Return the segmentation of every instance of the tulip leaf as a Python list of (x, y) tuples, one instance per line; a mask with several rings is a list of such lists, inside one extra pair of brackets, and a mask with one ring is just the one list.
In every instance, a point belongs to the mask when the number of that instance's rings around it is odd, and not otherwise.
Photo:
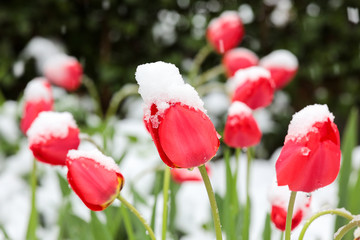
[(158, 194), (161, 192), (161, 184), (163, 181), (163, 175), (161, 171), (157, 171), (155, 175), (154, 185), (153, 188), (154, 202), (152, 210), (152, 214), (150, 223), (150, 227), (155, 231), (155, 227), (156, 211)]
[(103, 212), (106, 214), (107, 224), (109, 230), (113, 239), (117, 239), (117, 235), (118, 235), (120, 231), (119, 226), (121, 225), (122, 217), (121, 209), (120, 207), (111, 205)]
[(67, 197), (71, 193), (71, 189), (70, 188), (67, 180), (59, 173), (57, 173), (58, 178), (61, 191), (63, 197)]
[[(343, 207), (349, 209), (350, 190), (349, 183), (349, 179), (352, 169), (352, 152), (357, 142), (357, 132), (358, 116), (358, 112), (356, 108), (353, 108), (348, 119), (342, 139), (341, 149), (342, 153), (342, 162), (339, 177), (338, 197), (339, 197), (338, 207), (341, 208)], [(335, 230), (346, 224), (346, 222), (343, 218), (337, 217), (335, 225)]]
[(8, 235), (6, 230), (2, 224), (0, 224), (0, 230), (2, 233), (5, 240), (9, 240), (10, 239)]
[(106, 225), (100, 221), (96, 213), (92, 211), (91, 212), (91, 218), (90, 225), (92, 233), (94, 237), (94, 239), (111, 240), (112, 240), (112, 237), (109, 230)]
[(265, 219), (263, 234), (263, 238), (261, 239), (266, 240), (271, 240), (271, 224), (270, 215), (268, 212)]
[(30, 182), (31, 188), (31, 210), (28, 225), (26, 236), (26, 239), (33, 240), (37, 240), (36, 231), (38, 223), (38, 216), (36, 204), (36, 199), (37, 179), (37, 174), (36, 159), (33, 159), (33, 166), (31, 174)]

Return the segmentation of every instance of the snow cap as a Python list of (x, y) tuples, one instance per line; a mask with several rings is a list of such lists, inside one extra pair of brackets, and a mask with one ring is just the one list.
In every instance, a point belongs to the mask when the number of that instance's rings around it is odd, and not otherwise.
[(56, 79), (62, 79), (67, 76), (65, 75), (67, 74), (65, 70), (64, 72), (64, 66), (65, 66), (78, 63), (77, 59), (75, 57), (69, 56), (65, 54), (60, 53), (52, 56), (47, 59), (44, 65), (44, 71), (46, 75), (46, 72), (51, 72), (51, 74), (57, 76)]
[(298, 61), (295, 55), (289, 51), (284, 49), (280, 49), (282, 50), (276, 50), (272, 52), (268, 55), (264, 57), (260, 60), (259, 65), (265, 68), (274, 68), (272, 67), (279, 68), (284, 68), (290, 70), (294, 70), (298, 68)]
[(239, 115), (250, 115), (252, 114), (252, 110), (244, 103), (239, 101), (236, 101), (232, 103), (228, 111), (228, 116)]
[[(106, 156), (97, 149), (93, 149), (89, 151), (79, 150), (69, 150), (68, 154), (67, 155), (67, 159), (74, 160), (78, 159), (79, 158), (85, 158), (93, 160), (98, 163), (106, 169), (110, 171), (114, 171), (120, 174), (120, 170), (118, 166), (115, 162), (113, 158)], [(71, 165), (71, 160), (70, 163)]]
[(70, 112), (59, 112), (45, 111), (41, 112), (31, 125), (26, 134), (28, 135), (30, 145), (38, 143), (44, 142), (52, 138), (65, 138), (68, 134), (69, 128), (77, 128), (76, 122)]
[(327, 105), (313, 104), (315, 105), (310, 105), (304, 108), (298, 112), (294, 114), (288, 128), (288, 132), (284, 142), (291, 140), (297, 141), (296, 140), (303, 137), (309, 132), (318, 130), (314, 127), (313, 127), (315, 123), (320, 122), (326, 122), (329, 118), (332, 123), (334, 119), (334, 116), (329, 110)]
[(52, 95), (50, 86), (48, 83), (47, 79), (46, 79), (42, 77), (37, 77), (30, 81), (27, 85), (24, 92), (24, 97), (25, 101), (38, 102), (42, 100), (48, 101), (48, 102), (52, 101)]
[[(248, 81), (256, 81), (260, 78), (271, 78), (271, 76), (270, 72), (266, 69), (262, 67), (256, 66), (255, 66), (243, 69), (239, 69), (235, 74), (228, 82), (228, 89), (232, 91), (238, 87), (244, 84)], [(274, 84), (272, 80), (271, 82), (273, 84)]]

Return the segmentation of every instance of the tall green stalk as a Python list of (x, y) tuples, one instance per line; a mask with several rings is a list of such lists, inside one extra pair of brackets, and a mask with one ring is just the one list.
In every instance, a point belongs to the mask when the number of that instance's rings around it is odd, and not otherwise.
[(251, 173), (252, 153), (252, 148), (248, 148), (247, 151), (247, 160), (246, 179), (246, 204), (244, 218), (243, 232), (242, 233), (243, 239), (249, 240), (250, 224), (251, 206), (250, 197), (250, 185)]
[(296, 196), (297, 192), (296, 191), (292, 191), (290, 197), (289, 203), (288, 206), (286, 222), (285, 235), (285, 240), (290, 240), (291, 235), (291, 231), (292, 219), (293, 211), (295, 203)]
[(37, 178), (37, 173), (36, 160), (34, 157), (33, 162), (33, 166), (31, 174), (30, 182), (31, 188), (31, 210), (28, 225), (26, 237), (26, 239), (33, 240), (37, 240), (36, 231), (38, 223), (38, 215), (36, 205), (36, 198)]
[(163, 192), (163, 210), (162, 229), (162, 240), (166, 240), (167, 225), (168, 211), (168, 203), (169, 195), (170, 177), (170, 168), (168, 167), (166, 167), (164, 173)]

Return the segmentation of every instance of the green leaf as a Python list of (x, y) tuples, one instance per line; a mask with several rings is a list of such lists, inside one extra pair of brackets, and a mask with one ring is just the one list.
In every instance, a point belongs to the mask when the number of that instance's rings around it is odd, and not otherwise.
[(28, 225), (26, 236), (26, 239), (33, 240), (37, 240), (36, 231), (38, 223), (38, 215), (36, 205), (36, 192), (37, 184), (36, 163), (36, 159), (33, 159), (33, 166), (31, 174), (30, 182), (31, 188), (31, 210)]
[(96, 213), (92, 211), (91, 212), (91, 218), (90, 225), (92, 233), (94, 237), (94, 239), (111, 240), (112, 240), (112, 237), (109, 230), (106, 225), (99, 220)]
[(70, 187), (69, 186), (68, 181), (59, 173), (57, 173), (57, 175), (59, 180), (60, 190), (61, 188), (62, 195), (64, 198), (70, 195), (71, 191)]
[(271, 224), (270, 215), (268, 212), (265, 219), (263, 234), (263, 238), (261, 239), (266, 240), (271, 240)]

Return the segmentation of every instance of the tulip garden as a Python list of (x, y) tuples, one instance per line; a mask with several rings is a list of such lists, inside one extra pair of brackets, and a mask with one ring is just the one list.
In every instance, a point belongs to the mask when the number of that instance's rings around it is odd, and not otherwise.
[[(360, 239), (360, 153), (357, 140), (359, 121), (356, 105), (348, 112), (344, 126), (338, 128), (337, 117), (326, 102), (312, 102), (292, 111), (286, 88), (298, 81), (297, 74), (303, 65), (296, 55), (286, 48), (273, 49), (266, 55), (257, 55), (252, 49), (242, 46), (243, 40), (248, 36), (246, 26), (238, 11), (227, 10), (210, 19), (202, 36), (205, 43), (191, 59), (186, 70), (174, 62), (166, 61), (159, 55), (157, 60), (139, 63), (133, 72), (131, 81), (116, 89), (105, 106), (102, 101), (101, 89), (86, 71), (86, 59), (80, 60), (51, 38), (33, 37), (23, 48), (22, 56), (26, 61), (33, 58), (37, 71), (19, 92), (17, 100), (5, 99), (5, 90), (1, 89), (0, 96), (0, 197), (0, 239), (55, 239), (204, 240), (210, 239), (245, 240), (274, 239), (291, 240)], [(286, 132), (279, 147), (266, 158), (260, 157), (264, 139), (270, 131), (276, 135), (277, 130)], [(285, 115), (287, 129), (275, 129), (268, 108)], [(215, 55), (220, 59), (217, 63), (208, 59)]]

